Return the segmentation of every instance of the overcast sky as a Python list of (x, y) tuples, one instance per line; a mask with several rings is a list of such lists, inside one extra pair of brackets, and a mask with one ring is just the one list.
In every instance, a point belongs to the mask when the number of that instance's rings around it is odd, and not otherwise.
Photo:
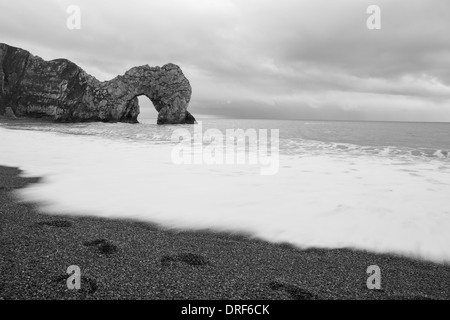
[[(191, 82), (193, 94), (189, 110), (194, 114), (239, 118), (440, 121), (450, 121), (450, 0), (179, 0), (0, 0), (0, 42), (20, 47), (47, 60), (63, 57), (73, 61), (100, 80), (108, 80), (136, 65), (161, 66), (169, 62), (177, 63)], [(381, 7), (381, 30), (370, 30), (366, 27), (367, 7), (373, 4)], [(68, 5), (78, 5), (81, 10), (81, 30), (69, 30), (66, 26)]]

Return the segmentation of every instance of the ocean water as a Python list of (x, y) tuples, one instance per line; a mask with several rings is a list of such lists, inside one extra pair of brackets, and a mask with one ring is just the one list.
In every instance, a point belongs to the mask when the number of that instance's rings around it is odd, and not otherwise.
[[(74, 124), (57, 124), (29, 121), (0, 121), (0, 165), (21, 167), (27, 176), (42, 176), (44, 182), (16, 191), (17, 197), (23, 201), (39, 202), (42, 210), (50, 214), (88, 215), (145, 221), (176, 229), (211, 230), (240, 233), (273, 242), (289, 243), (300, 248), (349, 248), (395, 254), (447, 264), (450, 260), (450, 124), (442, 123), (345, 122), (327, 121), (223, 120), (205, 120), (201, 122), (203, 142), (194, 139), (198, 134), (193, 126), (158, 126), (148, 119), (137, 125), (96, 123)], [(186, 129), (198, 150), (204, 150), (213, 140), (206, 131), (212, 128), (224, 133), (228, 129), (279, 129), (279, 156), (277, 174), (261, 175), (261, 164), (174, 164), (173, 152), (178, 143), (171, 140), (174, 130)], [(238, 151), (244, 155), (253, 152), (249, 148)]]

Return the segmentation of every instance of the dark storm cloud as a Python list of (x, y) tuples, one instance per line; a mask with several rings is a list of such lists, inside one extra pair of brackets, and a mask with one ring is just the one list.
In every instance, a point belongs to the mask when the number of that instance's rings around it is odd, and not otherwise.
[[(278, 0), (136, 0), (122, 1), (74, 0), (7, 1), (0, 0), (0, 41), (25, 48), (46, 59), (66, 57), (81, 65), (85, 70), (104, 80), (123, 73), (132, 66), (145, 64), (158, 65), (173, 62), (181, 66), (193, 85), (192, 112), (206, 113), (230, 117), (303, 118), (398, 120), (450, 120), (450, 41), (448, 35), (450, 28), (450, 2), (446, 0), (372, 0)], [(382, 12), (382, 30), (371, 31), (366, 28), (366, 8), (372, 4), (380, 5)], [(68, 5), (79, 5), (82, 12), (82, 30), (66, 29), (67, 9)]]

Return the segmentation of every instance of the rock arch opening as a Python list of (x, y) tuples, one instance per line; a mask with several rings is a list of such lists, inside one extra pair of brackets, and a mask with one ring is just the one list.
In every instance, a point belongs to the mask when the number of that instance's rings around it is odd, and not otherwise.
[(140, 95), (139, 97), (138, 95), (139, 114), (137, 119), (139, 123), (156, 124), (157, 122), (158, 117), (158, 113), (153, 103), (148, 97), (144, 95)]

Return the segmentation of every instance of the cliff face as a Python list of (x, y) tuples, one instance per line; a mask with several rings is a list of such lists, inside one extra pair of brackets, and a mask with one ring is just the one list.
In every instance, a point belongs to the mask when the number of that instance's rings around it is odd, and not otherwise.
[(195, 123), (195, 119), (187, 110), (191, 98), (192, 90), (189, 82), (179, 67), (173, 64), (168, 64), (161, 67), (151, 67), (147, 65), (133, 68), (124, 74), (109, 81), (101, 82), (70, 61), (63, 59), (47, 61), (35, 56), (24, 50), (0, 43), (0, 115), (6, 115), (12, 117), (33, 117), (46, 118), (62, 122), (100, 121), (109, 122), (126, 122), (135, 123), (140, 112), (137, 96), (146, 95), (153, 103), (158, 113), (158, 124), (174, 124)]

